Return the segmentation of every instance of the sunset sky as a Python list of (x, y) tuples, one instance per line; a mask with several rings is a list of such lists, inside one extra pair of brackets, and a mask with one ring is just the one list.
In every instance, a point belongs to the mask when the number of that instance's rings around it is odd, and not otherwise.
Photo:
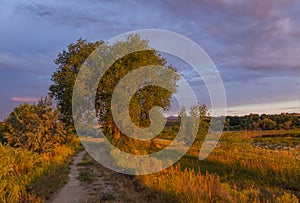
[[(2, 0), (0, 10), (0, 24), (1, 28), (0, 45), (0, 120), (4, 119), (20, 102), (34, 102), (39, 98), (46, 95), (51, 82), (50, 78), (56, 67), (53, 61), (59, 52), (66, 49), (67, 45), (81, 37), (89, 41), (108, 40), (116, 35), (134, 30), (151, 28), (169, 30), (183, 35), (197, 42), (207, 53), (216, 65), (223, 80), (226, 92), (228, 105), (227, 114), (268, 113), (293, 112), (300, 112), (300, 0), (213, 0), (185, 1), (172, 0), (158, 1), (130, 1), (70, 0), (66, 1), (56, 0), (43, 1), (39, 0)], [(201, 92), (203, 92), (203, 103), (207, 102), (204, 84), (197, 80), (193, 73), (185, 69), (183, 64), (174, 64), (180, 66), (180, 70), (185, 73), (194, 88), (200, 92), (198, 96), (202, 98)]]

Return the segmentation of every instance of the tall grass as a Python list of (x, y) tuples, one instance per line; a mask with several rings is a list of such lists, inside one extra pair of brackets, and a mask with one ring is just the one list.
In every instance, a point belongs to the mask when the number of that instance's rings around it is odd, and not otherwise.
[[(254, 137), (261, 136), (262, 132), (236, 132), (232, 132), (222, 134), (221, 141), (211, 154), (204, 161), (199, 161), (198, 157), (202, 142), (196, 142), (184, 157), (180, 160), (178, 165), (159, 173), (141, 178), (146, 185), (154, 190), (164, 191), (178, 199), (182, 202), (299, 202), (295, 194), (299, 197), (300, 185), (300, 151), (296, 149), (290, 150), (281, 150), (267, 149), (253, 146)], [(263, 132), (270, 135), (286, 134), (287, 131), (274, 132)], [(280, 142), (283, 137), (274, 137), (272, 142)], [(285, 138), (288, 143), (290, 138)]]
[[(54, 170), (58, 173), (62, 166), (67, 164), (66, 161), (69, 156), (74, 153), (73, 149), (67, 146), (60, 146), (56, 148), (51, 152), (42, 154), (38, 154), (30, 152), (24, 149), (16, 149), (8, 146), (4, 146), (0, 144), (0, 154), (1, 158), (0, 167), (1, 168), (0, 175), (0, 202), (6, 203), (23, 202), (42, 202), (46, 199), (44, 195), (41, 191), (43, 191), (43, 187), (49, 187), (49, 183), (45, 182), (44, 181), (42, 185), (37, 183), (41, 180), (46, 181), (46, 177), (50, 177)], [(35, 187), (40, 186), (37, 188)]]
[(300, 191), (300, 163), (299, 156), (297, 151), (281, 150), (269, 150), (252, 146), (248, 143), (240, 143), (238, 144), (224, 144), (217, 148), (203, 161), (199, 162), (203, 173), (207, 170), (211, 172), (217, 173), (222, 176), (227, 178), (227, 180), (231, 180), (239, 182), (254, 184), (260, 186), (276, 186), (284, 188), (295, 188)]
[(206, 173), (207, 174), (202, 174), (191, 169), (187, 169), (181, 170), (179, 165), (178, 165), (155, 174), (138, 177), (147, 187), (155, 191), (161, 191), (166, 194), (172, 197), (180, 202), (242, 202), (240, 203), (249, 202), (291, 202), (296, 203), (298, 202), (297, 197), (289, 193), (285, 193), (281, 195), (266, 199), (261, 196), (260, 189), (253, 187), (253, 186), (245, 188), (241, 190), (237, 190), (235, 185), (231, 186), (226, 183), (221, 183), (220, 178), (218, 175)]

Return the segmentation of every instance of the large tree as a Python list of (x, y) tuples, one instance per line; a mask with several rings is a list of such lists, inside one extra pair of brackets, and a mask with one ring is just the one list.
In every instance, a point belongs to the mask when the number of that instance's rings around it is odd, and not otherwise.
[(58, 108), (61, 113), (60, 120), (67, 125), (65, 126), (71, 127), (73, 123), (72, 114), (72, 101), (73, 87), (75, 83), (76, 77), (80, 67), (88, 56), (103, 42), (90, 43), (83, 39), (79, 39), (76, 43), (73, 43), (68, 46), (67, 50), (62, 52), (58, 54), (58, 56), (54, 61), (57, 66), (57, 70), (52, 74), (52, 80), (54, 84), (50, 86), (50, 95), (54, 97), (58, 104)]
[[(113, 121), (111, 109), (111, 101), (114, 90), (119, 81), (127, 74), (131, 71), (144, 66), (154, 65), (165, 66), (167, 62), (157, 51), (149, 48), (148, 41), (143, 39), (138, 35), (131, 35), (124, 41), (119, 41), (111, 45), (107, 45), (105, 51), (108, 55), (124, 53), (125, 51), (131, 52), (132, 47), (138, 47), (145, 50), (131, 53), (114, 62), (105, 73), (99, 82), (96, 97), (96, 109), (99, 121), (106, 124), (109, 132), (119, 138), (120, 132)], [(85, 40), (79, 39), (76, 43), (68, 46), (68, 50), (60, 53), (55, 61), (58, 66), (57, 70), (53, 73), (52, 78), (54, 83), (50, 88), (50, 92), (57, 101), (59, 109), (62, 114), (61, 120), (73, 128), (72, 111), (72, 94), (76, 78), (81, 66), (87, 57), (100, 45), (104, 45), (103, 42), (90, 43)], [(171, 92), (161, 87), (142, 85), (133, 96), (130, 101), (130, 107), (129, 112), (133, 123), (141, 127), (146, 127), (150, 124), (149, 115), (149, 110), (154, 106), (160, 106), (165, 110), (170, 106), (172, 92), (174, 93), (176, 88), (176, 83), (179, 78), (177, 74), (165, 76), (164, 80), (169, 82), (169, 86), (173, 91)], [(175, 70), (172, 66), (168, 66), (169, 69)], [(136, 81), (130, 81), (133, 83)]]

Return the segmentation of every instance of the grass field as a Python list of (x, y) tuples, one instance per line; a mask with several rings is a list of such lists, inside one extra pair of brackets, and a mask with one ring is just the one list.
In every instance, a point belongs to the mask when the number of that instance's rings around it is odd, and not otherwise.
[[(139, 177), (145, 185), (152, 190), (163, 191), (167, 194), (174, 197), (182, 202), (298, 202), (300, 198), (300, 130), (291, 130), (287, 131), (281, 130), (281, 131), (241, 132), (224, 132), (217, 147), (214, 150), (205, 160), (199, 161), (198, 157), (202, 142), (196, 141), (185, 156), (174, 166), (156, 174), (148, 175)], [(165, 147), (167, 140), (156, 140), (155, 143), (157, 147), (161, 149)]]
[[(237, 132), (224, 132), (216, 148), (205, 160), (200, 161), (198, 157), (202, 142), (197, 140), (185, 155), (173, 166), (154, 174), (135, 176), (131, 177), (133, 183), (139, 182), (148, 199), (154, 199), (148, 195), (159, 194), (159, 199), (168, 200), (172, 202), (293, 202), (299, 202), (300, 196), (300, 130), (283, 131)], [(21, 149), (16, 149), (6, 146), (0, 145), (1, 162), (0, 187), (0, 202), (44, 202), (52, 192), (56, 190), (66, 183), (70, 156), (75, 152), (72, 148), (65, 146), (57, 147), (53, 152), (40, 155)], [(132, 153), (151, 153), (163, 149), (171, 140), (160, 138), (142, 147), (141, 143), (128, 143), (121, 141), (116, 142), (122, 145), (124, 151), (128, 150)], [(84, 182), (91, 183), (96, 179), (88, 167), (95, 167), (97, 163), (87, 158), (87, 162), (83, 161), (80, 165), (87, 166), (86, 170), (81, 171), (79, 179)], [(85, 138), (89, 142), (100, 142), (104, 139)], [(125, 185), (128, 177), (114, 176), (120, 177)], [(111, 177), (109, 170), (106, 170), (107, 177)], [(113, 197), (119, 196), (110, 192)], [(131, 150), (139, 147), (139, 151)]]

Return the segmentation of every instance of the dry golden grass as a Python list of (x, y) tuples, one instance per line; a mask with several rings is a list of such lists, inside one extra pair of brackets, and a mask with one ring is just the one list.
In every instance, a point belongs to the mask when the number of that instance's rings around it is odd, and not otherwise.
[(160, 191), (175, 198), (180, 202), (242, 202), (240, 203), (249, 202), (290, 202), (297, 203), (298, 199), (293, 195), (289, 193), (285, 193), (282, 195), (277, 197), (275, 196), (271, 199), (266, 199), (262, 197), (258, 188), (252, 187), (248, 187), (241, 190), (237, 190), (235, 186), (231, 187), (228, 183), (221, 183), (220, 178), (218, 175), (211, 174), (207, 173), (203, 175), (199, 172), (189, 169), (181, 170), (179, 165), (177, 165), (156, 174), (141, 176), (139, 178), (146, 186), (152, 190), (156, 191)]
[[(23, 149), (15, 149), (8, 146), (4, 146), (0, 144), (0, 153), (1, 157), (0, 168), (1, 168), (0, 175), (0, 202), (6, 203), (23, 202), (43, 202), (45, 197), (44, 195), (49, 195), (44, 187), (55, 187), (55, 185), (60, 183), (57, 176), (56, 177), (52, 182), (45, 182), (49, 180), (49, 177), (54, 178), (51, 174), (54, 172), (58, 175), (62, 172), (63, 166), (68, 165), (65, 161), (74, 153), (74, 150), (66, 146), (60, 146), (54, 149), (51, 153), (39, 154), (33, 153)], [(41, 180), (44, 182), (39, 184)], [(56, 179), (59, 182), (55, 182)]]
[[(300, 153), (299, 148), (288, 150), (276, 150), (252, 146), (253, 138), (261, 137), (262, 134), (273, 135), (292, 133), (297, 133), (300, 131), (294, 130), (296, 132), (290, 131), (247, 132), (223, 133), (221, 141), (211, 154), (203, 161), (198, 161), (199, 150), (201, 147), (202, 142), (196, 142), (188, 152), (187, 155), (180, 160), (181, 167), (177, 166), (166, 170), (160, 173), (142, 177), (142, 181), (151, 189), (166, 192), (182, 202), (299, 202), (295, 194), (299, 195), (300, 187)], [(284, 141), (289, 144), (291, 141), (287, 138), (280, 136), (270, 141), (280, 143)]]

